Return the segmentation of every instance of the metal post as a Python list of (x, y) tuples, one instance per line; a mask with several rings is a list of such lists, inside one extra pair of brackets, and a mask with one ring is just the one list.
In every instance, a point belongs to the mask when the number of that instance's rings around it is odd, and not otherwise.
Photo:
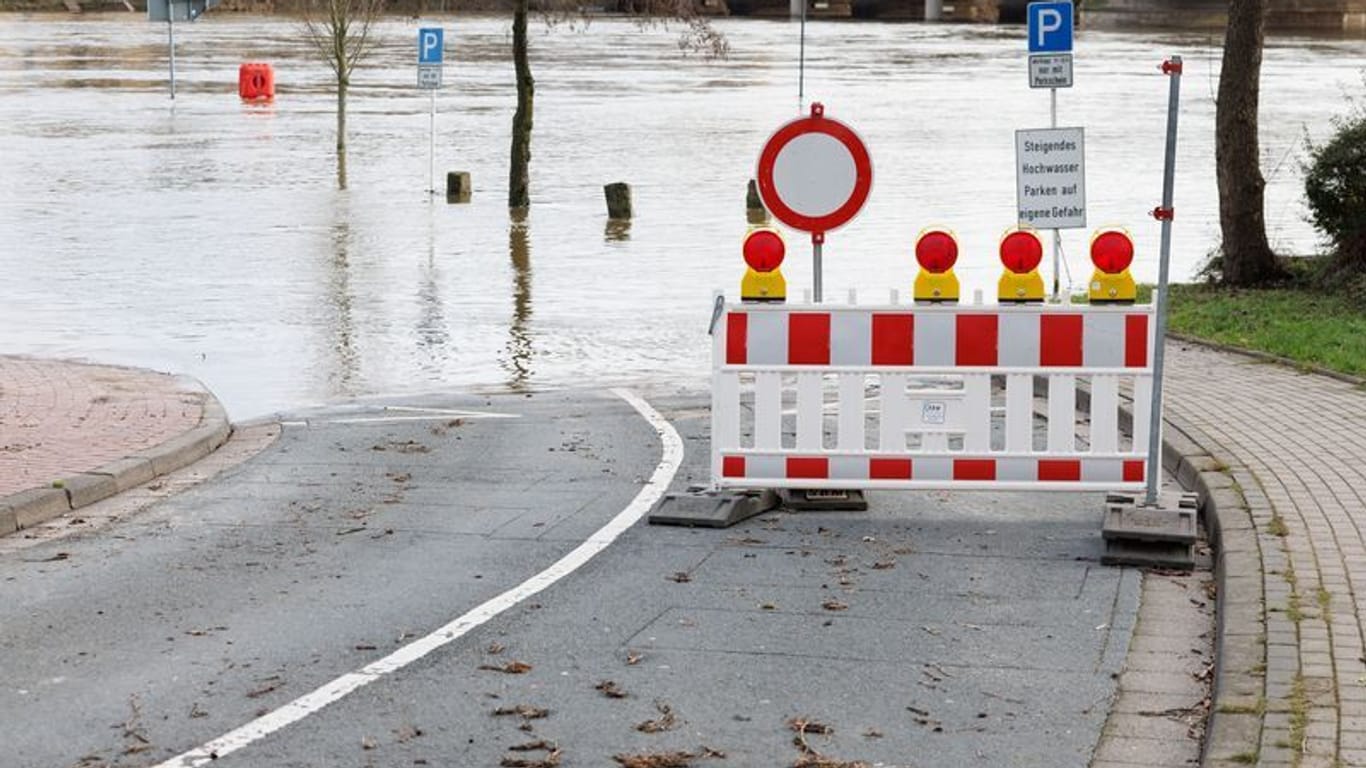
[[(1052, 273), (1053, 278), (1052, 295), (1053, 302), (1058, 302), (1060, 298), (1060, 272), (1061, 250), (1061, 239), (1060, 230), (1054, 228), (1053, 234)], [(1057, 88), (1050, 88), (1050, 128), (1057, 129)]]
[(435, 128), (435, 89), (430, 89), (431, 102), (429, 140), (429, 191), (431, 195), (435, 195), (436, 191), (434, 179), (434, 148), (435, 142), (434, 138)]
[(1161, 238), (1158, 285), (1156, 295), (1156, 320), (1152, 402), (1149, 437), (1146, 506), (1156, 505), (1161, 475), (1161, 429), (1163, 418), (1163, 380), (1165, 357), (1165, 340), (1167, 329), (1167, 294), (1173, 210), (1173, 194), (1180, 82), (1182, 67), (1180, 56), (1173, 56), (1162, 64), (1162, 71), (1170, 77), (1169, 101), (1163, 185), (1162, 205), (1153, 213), (1161, 222)]
[(822, 302), (822, 262), (823, 234), (818, 233), (814, 233), (812, 237), (813, 247), (813, 301), (818, 304)]
[(938, 21), (942, 20), (943, 6), (943, 0), (926, 0), (925, 5), (925, 21)]
[(168, 20), (169, 58), (170, 92), (170, 99), (175, 100), (175, 49), (174, 26), (174, 0), (168, 1)]
[(804, 46), (806, 14), (806, 8), (808, 0), (792, 0), (801, 3), (799, 46), (799, 94), (798, 113), (800, 114), (804, 108)]

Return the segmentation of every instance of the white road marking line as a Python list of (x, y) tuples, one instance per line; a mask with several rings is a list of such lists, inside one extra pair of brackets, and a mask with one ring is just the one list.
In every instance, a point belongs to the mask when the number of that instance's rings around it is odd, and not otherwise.
[(153, 768), (186, 768), (203, 765), (237, 751), (306, 717), (385, 675), (400, 669), (466, 634), (522, 601), (538, 593), (579, 568), (604, 549), (642, 517), (666, 491), (681, 464), (684, 448), (680, 436), (668, 421), (634, 392), (613, 388), (612, 392), (632, 405), (657, 431), (663, 447), (661, 460), (652, 475), (629, 505), (599, 530), (555, 563), (521, 584), (489, 600), (433, 632), (354, 672), (345, 674), (294, 700), (218, 738), (159, 764)]

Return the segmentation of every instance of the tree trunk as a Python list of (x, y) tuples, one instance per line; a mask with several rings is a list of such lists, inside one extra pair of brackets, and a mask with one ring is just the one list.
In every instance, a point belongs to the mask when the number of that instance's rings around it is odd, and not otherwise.
[(347, 188), (346, 155), (346, 108), (347, 88), (348, 84), (346, 78), (339, 78), (337, 86), (337, 117), (336, 140), (338, 188), (343, 190)]
[(516, 0), (513, 24), (513, 54), (516, 73), (517, 105), (513, 120), (508, 200), (509, 207), (515, 209), (528, 207), (530, 203), (529, 194), (529, 176), (530, 144), (532, 131), (534, 84), (528, 57), (527, 22), (529, 0)]
[(1258, 125), (1259, 83), (1267, 0), (1230, 0), (1227, 28), (1216, 110), (1216, 159), (1222, 238), (1222, 274), (1224, 284), (1243, 286), (1262, 284), (1276, 279), (1282, 275), (1266, 237), (1264, 215), (1264, 179), (1260, 171)]

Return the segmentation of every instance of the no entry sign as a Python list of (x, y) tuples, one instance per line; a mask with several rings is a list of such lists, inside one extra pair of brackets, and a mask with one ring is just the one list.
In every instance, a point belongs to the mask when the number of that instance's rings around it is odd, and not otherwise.
[(867, 199), (872, 183), (872, 165), (867, 149), (855, 132), (846, 124), (824, 116), (823, 105), (812, 104), (811, 115), (785, 124), (772, 135), (761, 152), (756, 175), (760, 195), (765, 206), (780, 221), (790, 227), (817, 235), (822, 235), (848, 222), (857, 214)]

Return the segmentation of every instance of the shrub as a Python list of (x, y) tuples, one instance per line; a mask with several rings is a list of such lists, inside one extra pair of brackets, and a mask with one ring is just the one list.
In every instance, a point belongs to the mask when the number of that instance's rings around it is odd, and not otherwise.
[(1332, 244), (1333, 249), (1324, 278), (1335, 281), (1352, 280), (1366, 273), (1366, 110), (1358, 110), (1352, 117), (1336, 122), (1336, 133), (1326, 144), (1310, 146), (1310, 161), (1306, 169), (1305, 190), (1313, 224)]

